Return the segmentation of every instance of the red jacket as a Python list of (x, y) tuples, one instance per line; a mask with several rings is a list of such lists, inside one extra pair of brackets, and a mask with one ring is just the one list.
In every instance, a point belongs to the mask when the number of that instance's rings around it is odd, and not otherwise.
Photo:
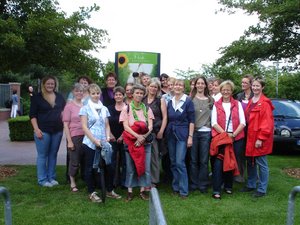
[[(231, 106), (231, 119), (233, 126), (233, 131), (235, 131), (239, 125), (240, 124), (239, 113), (238, 101), (233, 99), (232, 96), (230, 100)], [(217, 114), (217, 122), (225, 131), (226, 123), (226, 117), (224, 109), (222, 105), (223, 98), (220, 98), (220, 100), (216, 102), (215, 103), (216, 110)], [(242, 130), (235, 138), (235, 140), (240, 140), (238, 139), (244, 138), (244, 130)], [(212, 130), (212, 135), (213, 137), (219, 134), (213, 127)]]
[[(252, 98), (249, 102), (247, 107), (245, 111), (247, 124), (248, 125), (247, 136), (246, 151), (246, 155), (251, 157), (267, 155), (272, 153), (273, 144), (274, 124), (274, 120), (272, 111), (275, 109), (272, 103), (268, 98), (263, 95), (261, 95), (260, 99), (251, 110)], [(255, 148), (255, 143), (257, 139), (262, 140), (262, 148)]]
[[(134, 145), (137, 139), (133, 135), (126, 131), (123, 131), (123, 134), (122, 134), (124, 142), (128, 145), (128, 149), (131, 157), (133, 159), (138, 177), (142, 176), (145, 172), (145, 159), (146, 155), (144, 145), (136, 146)], [(148, 132), (148, 128), (145, 122), (140, 121), (136, 121), (131, 128), (133, 131), (139, 134), (145, 134)]]
[[(211, 156), (215, 156), (220, 159), (223, 160), (223, 171), (225, 172), (229, 171), (233, 171), (233, 175), (236, 176), (240, 174), (238, 168), (238, 167), (235, 156), (233, 146), (233, 140), (231, 137), (227, 136), (229, 135), (225, 132), (219, 134), (212, 138), (211, 144), (210, 147), (210, 154)], [(222, 146), (220, 145), (225, 145), (225, 147), (224, 154), (220, 154), (219, 151), (219, 146)]]

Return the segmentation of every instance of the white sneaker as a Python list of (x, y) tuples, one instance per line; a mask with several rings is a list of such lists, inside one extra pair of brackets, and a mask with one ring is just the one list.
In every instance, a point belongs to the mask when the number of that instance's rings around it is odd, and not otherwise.
[(102, 202), (101, 198), (97, 195), (97, 192), (93, 192), (89, 197), (92, 202), (94, 202), (98, 203)]
[(50, 184), (53, 186), (59, 185), (58, 181), (54, 180), (53, 180), (49, 182), (51, 183)]
[(40, 185), (43, 187), (53, 187), (53, 186), (50, 182), (46, 182)]
[(110, 198), (119, 199), (121, 198), (121, 196), (113, 191), (111, 192), (107, 192), (106, 196)]

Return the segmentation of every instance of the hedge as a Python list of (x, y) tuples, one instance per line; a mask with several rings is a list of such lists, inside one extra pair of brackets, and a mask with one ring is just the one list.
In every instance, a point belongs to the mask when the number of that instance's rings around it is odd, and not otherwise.
[(29, 116), (18, 116), (15, 118), (11, 118), (8, 120), (9, 130), (9, 136), (11, 141), (30, 141), (34, 140), (34, 136), (33, 135), (34, 133), (33, 128), (31, 124)]

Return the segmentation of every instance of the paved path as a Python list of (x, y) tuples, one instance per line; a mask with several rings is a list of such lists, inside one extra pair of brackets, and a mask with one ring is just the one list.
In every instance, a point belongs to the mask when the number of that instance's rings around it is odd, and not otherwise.
[[(7, 121), (0, 121), (0, 165), (36, 165), (36, 150), (34, 141), (22, 142), (11, 142), (9, 138), (9, 130)], [(58, 154), (58, 158), (57, 165), (65, 165), (66, 159), (66, 140), (63, 136)]]

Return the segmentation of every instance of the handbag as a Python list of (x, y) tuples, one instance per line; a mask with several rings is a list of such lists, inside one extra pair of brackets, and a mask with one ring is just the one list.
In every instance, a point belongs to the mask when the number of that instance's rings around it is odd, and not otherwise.
[(146, 137), (145, 142), (148, 143), (152, 143), (154, 139), (154, 137), (152, 133), (151, 133)]

